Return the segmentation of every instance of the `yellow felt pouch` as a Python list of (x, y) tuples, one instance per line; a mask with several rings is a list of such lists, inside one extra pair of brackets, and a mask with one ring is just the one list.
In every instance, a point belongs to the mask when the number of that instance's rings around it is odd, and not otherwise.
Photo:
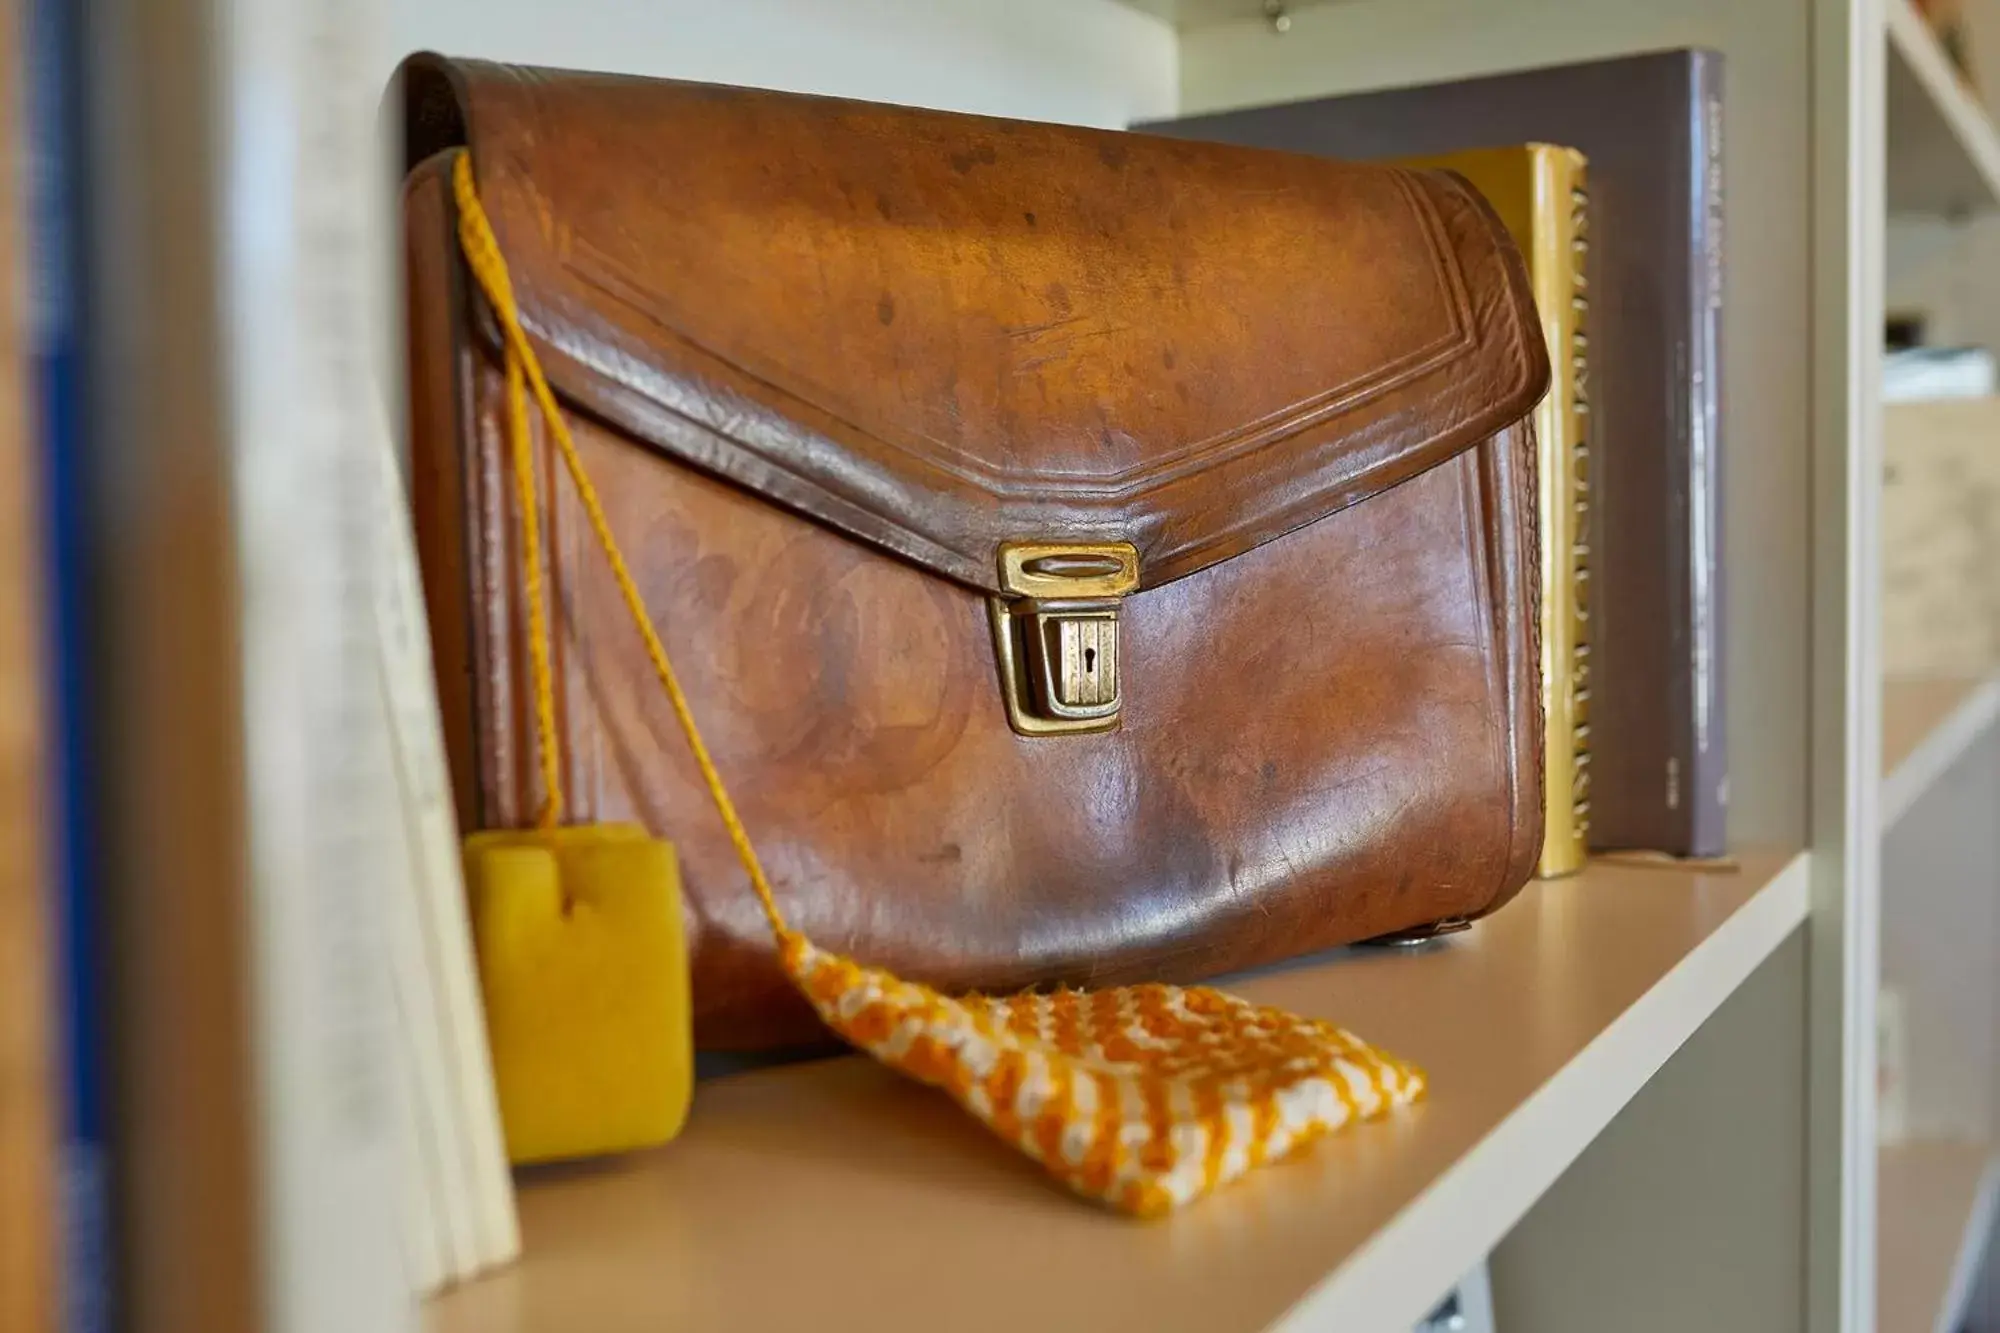
[(633, 825), (606, 825), (476, 834), (465, 842), (466, 878), (500, 1109), (510, 1160), (517, 1165), (622, 1151), (664, 1143), (678, 1132), (687, 1114), (693, 1079), (691, 1012), (678, 871), (672, 847)]
[[(538, 408), (770, 928), (785, 973), (834, 1032), (886, 1065), (943, 1091), (996, 1134), (1077, 1192), (1138, 1216), (1164, 1213), (1353, 1121), (1382, 1115), (1423, 1095), (1424, 1076), (1329, 1023), (1255, 1005), (1210, 989), (1152, 985), (1084, 992), (952, 997), (823, 950), (789, 926), (700, 733), (520, 321), (506, 267), (477, 196), (469, 156), (453, 166), (461, 245), (503, 336), (509, 394), (507, 423), (523, 530), (521, 548), (545, 805), (536, 834), (503, 836), (480, 853), (492, 907), (479, 907), (481, 969), (489, 988), (519, 1012), (490, 1019), (510, 1148), (548, 1142), (568, 1153), (625, 1146), (634, 1126), (671, 1131), (679, 1120), (622, 1117), (667, 1085), (653, 1061), (667, 1046), (647, 1024), (663, 991), (680, 998), (677, 1040), (686, 1046), (686, 959), (681, 947), (606, 940), (553, 918), (556, 881), (574, 874), (580, 900), (621, 876), (612, 856), (628, 850), (609, 830), (558, 830), (562, 799), (541, 575), (527, 395)], [(587, 873), (562, 859), (568, 837), (605, 854)], [(508, 863), (505, 854), (525, 846), (542, 858), (533, 869)], [(648, 950), (673, 978), (642, 977)], [(636, 1054), (622, 1075), (614, 1060), (621, 1049)], [(603, 976), (585, 977), (593, 959), (605, 963)]]

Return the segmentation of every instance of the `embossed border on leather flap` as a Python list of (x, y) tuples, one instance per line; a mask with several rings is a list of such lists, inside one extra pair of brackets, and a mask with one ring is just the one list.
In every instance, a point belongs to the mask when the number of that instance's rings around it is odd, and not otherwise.
[(411, 160), (465, 142), (549, 375), (568, 402), (637, 440), (951, 578), (993, 591), (996, 549), (1006, 540), (1131, 541), (1147, 587), (1190, 573), (1387, 489), (1520, 419), (1547, 387), (1546, 358), (1522, 261), (1481, 199), (1454, 178), (1185, 141), (677, 82), (535, 70), (422, 56), (405, 65)]

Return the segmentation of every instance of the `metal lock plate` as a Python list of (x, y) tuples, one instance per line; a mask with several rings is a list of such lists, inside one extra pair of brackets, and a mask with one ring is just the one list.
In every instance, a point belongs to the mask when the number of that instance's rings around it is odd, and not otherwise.
[(1019, 735), (1040, 736), (1101, 731), (1116, 727), (1121, 704), (1119, 624), (1122, 598), (1138, 587), (1137, 550), (1129, 543), (1057, 543), (1023, 542), (1004, 544), (999, 553), (1000, 596), (990, 599), (990, 610), (1002, 691), (1010, 724)]

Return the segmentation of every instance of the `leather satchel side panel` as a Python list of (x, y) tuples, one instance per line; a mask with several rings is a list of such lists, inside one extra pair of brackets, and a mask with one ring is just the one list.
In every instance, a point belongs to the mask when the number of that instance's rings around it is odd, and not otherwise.
[(1493, 664), (1503, 711), (1497, 720), (1507, 740), (1505, 763), (1512, 808), (1513, 841), (1495, 895), (1476, 915), (1490, 914), (1510, 901), (1531, 877), (1540, 855), (1545, 824), (1545, 722), (1540, 689), (1540, 538), (1538, 530), (1538, 454), (1532, 415), (1495, 437), (1478, 451), (1488, 508), (1486, 529), (1496, 621)]
[[(571, 425), (659, 630), (791, 921), (821, 944), (956, 990), (1200, 978), (1496, 907), (1527, 878), (1539, 840), (1531, 542), (1532, 473), (1523, 479), (1522, 431), (1508, 431), (1380, 495), (1247, 553), (1127, 600), (1121, 649), (1126, 699), (1122, 728), (1102, 735), (1023, 739), (1006, 724), (983, 596), (674, 461), (579, 412)], [(817, 1038), (821, 1031), (776, 968), (771, 941), (567, 481), (555, 467), (544, 474), (570, 819), (635, 820), (678, 843), (687, 897), (698, 1040), (706, 1048), (751, 1048)], [(514, 584), (501, 576), (472, 599), (484, 630), (477, 713), (482, 825), (521, 825), (538, 804)], [(501, 374), (479, 354), (465, 488), (473, 531), (495, 548), (474, 565), (510, 570), (512, 515), (500, 421)]]
[(473, 527), (478, 519), (466, 504), (470, 344), (463, 267), (460, 261), (446, 155), (418, 166), (406, 179), (403, 197), (411, 502), (449, 767), (459, 827), (467, 832), (480, 828), (485, 802), (475, 731), (483, 646), (475, 635), (471, 605), (478, 583), (473, 574)]

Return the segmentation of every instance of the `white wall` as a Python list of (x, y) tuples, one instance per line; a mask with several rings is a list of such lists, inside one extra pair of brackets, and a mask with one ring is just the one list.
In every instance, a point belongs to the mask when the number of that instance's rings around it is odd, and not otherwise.
[(1178, 45), (1168, 24), (1110, 0), (559, 0), (389, 0), (391, 49), (382, 58), (384, 79), (402, 55), (421, 49), (532, 64), (689, 78), (1034, 119), (1122, 128), (1135, 120), (1172, 115), (1178, 98)]

